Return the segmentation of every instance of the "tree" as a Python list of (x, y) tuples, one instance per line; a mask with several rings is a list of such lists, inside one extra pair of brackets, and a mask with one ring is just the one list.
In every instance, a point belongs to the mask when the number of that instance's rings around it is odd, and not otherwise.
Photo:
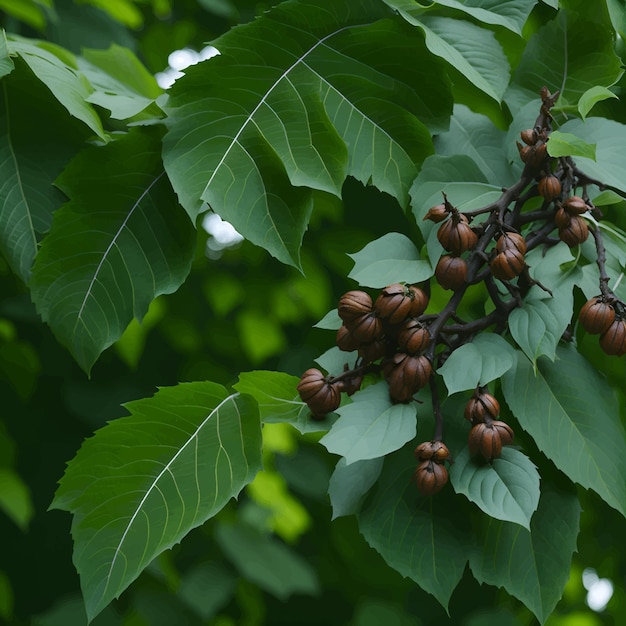
[[(608, 614), (584, 612), (581, 572), (586, 566), (613, 580), (623, 576), (626, 563), (614, 550), (626, 515), (626, 446), (623, 381), (626, 334), (624, 223), (626, 116), (620, 99), (626, 10), (620, 2), (509, 0), (505, 1), (291, 0), (270, 8), (244, 2), (5, 0), (0, 55), (0, 133), (2, 286), (0, 364), (4, 405), (2, 416), (0, 614), (13, 624), (381, 623), (532, 624), (610, 623), (625, 595), (616, 588)], [(211, 42), (220, 54), (188, 68), (167, 91), (154, 80), (171, 50)], [(212, 234), (217, 215), (233, 225), (245, 240), (231, 247)]]

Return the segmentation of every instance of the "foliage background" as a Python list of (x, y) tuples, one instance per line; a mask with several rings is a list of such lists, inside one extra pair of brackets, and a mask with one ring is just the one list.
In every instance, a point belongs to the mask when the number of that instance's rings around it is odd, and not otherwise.
[[(342, 199), (317, 194), (301, 260), (306, 278), (247, 241), (207, 258), (207, 245), (216, 247), (210, 236), (200, 228), (191, 273), (177, 293), (155, 299), (141, 325), (134, 320), (119, 341), (99, 358), (89, 378), (40, 320), (27, 289), (5, 261), (0, 261), (0, 385), (3, 402), (0, 414), (0, 537), (0, 615), (10, 624), (68, 625), (87, 623), (72, 557), (69, 514), (48, 509), (60, 477), (85, 438), (108, 422), (127, 413), (121, 404), (152, 395), (156, 388), (184, 381), (209, 380), (231, 386), (240, 372), (256, 369), (276, 370), (298, 375), (334, 341), (330, 332), (311, 328), (355, 282), (347, 278), (353, 264), (347, 254), (392, 231), (419, 236), (413, 217), (403, 213), (392, 197), (349, 178), (342, 187)], [(329, 623), (368, 626), (388, 620), (398, 624), (532, 624), (531, 612), (498, 588), (478, 584), (467, 571), (450, 602), (451, 619), (432, 597), (386, 565), (359, 533), (353, 516), (332, 521), (326, 488), (335, 462), (311, 437), (279, 424), (264, 429), (264, 473), (222, 512), (154, 561), (125, 594), (92, 622), (96, 625)], [(152, 74), (164, 70), (170, 51), (188, 46), (198, 50), (237, 23), (246, 23), (270, 7), (262, 3), (222, 0), (138, 1), (4, 0), (0, 5), (4, 30), (27, 37), (44, 38), (80, 55), (83, 48), (107, 49), (112, 42), (133, 49)], [(581, 532), (564, 598), (547, 623), (552, 626), (610, 624), (626, 610), (626, 563), (617, 538), (624, 536), (626, 522), (595, 494), (577, 488), (582, 507)], [(33, 133), (48, 133), (62, 167), (87, 135), (84, 129), (51, 127), (57, 111), (42, 111), (43, 93), (34, 93), (32, 108), (21, 113), (33, 120)], [(555, 16), (550, 2), (535, 6), (520, 38), (503, 29), (494, 29), (514, 68), (520, 60), (527, 40)], [(588, 566), (615, 582), (615, 592), (605, 613), (595, 615), (585, 607), (581, 573)], [(510, 114), (460, 80), (456, 99), (489, 116), (494, 125), (505, 131)], [(613, 388), (621, 389), (626, 372), (624, 360), (603, 358), (593, 339), (581, 336), (579, 347), (588, 359), (606, 374)], [(605, 100), (593, 112), (626, 123), (622, 102)], [(559, 485), (559, 472), (544, 458), (541, 471)], [(626, 10), (618, 0), (606, 3), (624, 25)], [(541, 71), (549, 69), (552, 51), (537, 53)], [(282, 564), (270, 577), (262, 562), (268, 558)], [(533, 460), (541, 456), (528, 437), (523, 445)], [(626, 219), (615, 211), (610, 215), (619, 226), (626, 227)], [(443, 154), (461, 147), (446, 148), (443, 137), (436, 148)], [(602, 61), (587, 70), (598, 77)], [(618, 395), (624, 419), (624, 393)], [(624, 78), (612, 88), (619, 95)], [(214, 591), (207, 603), (206, 587)]]

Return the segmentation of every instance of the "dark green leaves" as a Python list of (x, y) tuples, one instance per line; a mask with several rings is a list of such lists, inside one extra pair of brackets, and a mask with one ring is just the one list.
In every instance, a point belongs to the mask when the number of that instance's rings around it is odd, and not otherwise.
[(54, 223), (38, 254), (31, 282), (33, 299), (42, 318), (49, 323), (58, 338), (72, 353), (80, 365), (88, 372), (101, 352), (119, 337), (133, 317), (141, 320), (155, 296), (175, 291), (186, 277), (190, 268), (194, 247), (195, 231), (186, 214), (177, 204), (168, 181), (161, 167), (159, 134), (153, 129), (137, 129), (104, 147), (93, 147), (80, 154), (63, 173), (57, 184), (72, 198), (54, 217)]
[(505, 374), (502, 380), (502, 387), (506, 401), (522, 427), (533, 437), (537, 445), (571, 480), (597, 492), (608, 504), (626, 515), (626, 434), (620, 420), (618, 406), (612, 391), (603, 377), (572, 347), (559, 347), (556, 352), (557, 359), (554, 363), (546, 359), (539, 359), (536, 376), (530, 361), (520, 356), (517, 366)]
[(85, 442), (74, 460), (70, 462), (51, 507), (73, 512), (72, 534), (75, 542), (74, 562), (79, 573), (88, 616), (90, 620), (124, 590), (158, 554), (178, 542), (192, 529), (214, 515), (252, 479), (261, 467), (261, 434), (257, 405), (248, 397), (228, 393), (222, 386), (207, 382), (196, 382), (161, 389), (154, 397), (127, 403), (131, 416), (110, 423)]
[(491, 520), (484, 530), (484, 543), (473, 552), (470, 562), (472, 572), (478, 581), (502, 587), (526, 604), (543, 624), (561, 598), (570, 574), (571, 555), (576, 549), (576, 540), (579, 528), (580, 505), (575, 493), (544, 489), (537, 511), (533, 517), (529, 531), (514, 523)]
[(408, 203), (408, 189), (417, 172), (417, 165), (433, 151), (428, 129), (443, 129), (452, 106), (447, 83), (420, 39), (411, 36), (395, 22), (383, 19), (391, 14), (378, 1), (362, 0), (347, 4), (328, 1), (285, 3), (251, 24), (236, 29), (214, 42), (221, 55), (188, 70), (172, 89), (168, 112), (169, 132), (165, 140), (164, 161), (181, 203), (194, 218), (205, 202), (252, 242), (263, 247), (281, 261), (299, 266), (299, 248), (311, 212), (311, 188), (338, 195), (347, 174), (395, 196), (403, 207)]

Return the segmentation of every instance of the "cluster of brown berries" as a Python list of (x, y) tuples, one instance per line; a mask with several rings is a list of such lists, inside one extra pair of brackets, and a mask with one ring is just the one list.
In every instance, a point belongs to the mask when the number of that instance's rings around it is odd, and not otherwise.
[(624, 304), (615, 297), (606, 297), (601, 294), (592, 298), (583, 305), (579, 314), (579, 320), (584, 329), (591, 334), (600, 334), (599, 342), (602, 349), (606, 354), (620, 356), (626, 354), (626, 321), (624, 317)]
[(414, 473), (414, 479), (421, 494), (426, 496), (433, 495), (441, 490), (448, 481), (448, 472), (444, 464), (450, 457), (450, 453), (446, 445), (442, 441), (433, 440), (433, 441), (421, 443), (416, 447), (414, 454), (419, 463)]
[(496, 398), (483, 388), (477, 388), (465, 407), (464, 416), (472, 425), (468, 439), (469, 449), (472, 456), (479, 454), (487, 461), (491, 463), (495, 459), (500, 457), (503, 445), (512, 443), (514, 436), (513, 430), (506, 423), (496, 419), (500, 412), (500, 405)]

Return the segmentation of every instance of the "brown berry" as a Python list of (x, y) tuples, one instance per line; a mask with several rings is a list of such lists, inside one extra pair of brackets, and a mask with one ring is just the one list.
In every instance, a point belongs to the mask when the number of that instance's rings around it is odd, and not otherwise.
[(554, 220), (556, 225), (559, 230), (566, 228), (570, 224), (571, 215), (566, 211), (562, 208), (559, 208), (555, 214)]
[(450, 215), (444, 203), (431, 207), (423, 218), (423, 221), (429, 220), (435, 223), (439, 223), (446, 219)]
[(442, 441), (433, 440), (431, 441), (422, 443), (417, 446), (414, 452), (415, 458), (420, 461), (433, 459), (438, 463), (442, 463), (449, 459), (450, 455), (448, 448)]
[(415, 393), (416, 393), (427, 384), (432, 370), (432, 366), (428, 358), (422, 355), (418, 356), (412, 356), (401, 352), (393, 355), (393, 357), (384, 365), (383, 370), (389, 385), (389, 391), (392, 401), (398, 403), (406, 403), (411, 401)]
[(503, 445), (511, 443), (514, 435), (512, 430), (506, 423), (499, 421), (480, 423), (474, 425), (469, 433), (468, 442), (470, 453), (473, 456), (480, 453), (486, 461), (492, 462), (495, 459), (500, 457)]
[(437, 237), (444, 249), (456, 255), (459, 255), (466, 251), (474, 248), (478, 242), (478, 238), (476, 234), (469, 225), (467, 219), (464, 215), (457, 212), (448, 220), (441, 225), (437, 232)]
[(600, 336), (600, 345), (602, 349), (606, 354), (620, 356), (626, 354), (626, 321), (621, 319), (615, 319), (606, 331)]
[(343, 351), (351, 352), (359, 348), (360, 342), (356, 339), (348, 328), (344, 324), (337, 330), (336, 341), (336, 345)]
[(527, 145), (523, 145), (519, 142), (516, 142), (519, 153), (521, 159), (524, 163), (528, 163), (532, 157), (534, 153), (534, 147)]
[(370, 343), (372, 342), (382, 335), (382, 323), (374, 311), (363, 315), (352, 321), (348, 327), (354, 339), (360, 343)]
[(499, 415), (500, 407), (498, 400), (493, 395), (488, 392), (483, 392), (474, 395), (465, 406), (464, 417), (473, 423), (480, 423), (493, 420)]
[(586, 221), (578, 215), (572, 215), (567, 226), (559, 229), (558, 233), (561, 240), (566, 243), (569, 247), (573, 247), (586, 241), (589, 233)]
[(514, 249), (510, 249), (495, 255), (490, 263), (490, 268), (494, 277), (501, 280), (510, 280), (522, 273), (525, 266), (525, 262), (524, 255)]
[(590, 207), (586, 203), (582, 197), (578, 196), (571, 196), (564, 201), (562, 205), (566, 212), (572, 215), (580, 215), (588, 211)]
[(335, 410), (339, 406), (341, 399), (340, 391), (337, 385), (329, 382), (322, 372), (314, 368), (310, 368), (304, 372), (297, 387), (300, 397), (307, 405), (314, 419), (322, 419), (326, 414)]
[(538, 190), (539, 194), (549, 201), (550, 201), (558, 197), (561, 192), (561, 184), (558, 178), (553, 175), (549, 175), (540, 179), (538, 186)]
[(379, 337), (372, 342), (364, 344), (360, 344), (358, 351), (359, 356), (360, 356), (365, 364), (378, 360), (386, 355), (388, 344), (384, 337)]
[(374, 303), (374, 308), (379, 317), (391, 324), (395, 324), (401, 322), (409, 315), (412, 305), (413, 300), (410, 290), (404, 285), (399, 283), (395, 283), (384, 288)]
[(435, 277), (441, 288), (455, 290), (462, 286), (466, 279), (468, 270), (466, 261), (460, 257), (452, 255), (443, 255), (438, 262), (435, 271)]
[(359, 290), (353, 290), (347, 292), (341, 296), (338, 305), (338, 313), (342, 321), (349, 323), (367, 313), (371, 312), (373, 307), (372, 298), (366, 292)]
[(520, 135), (523, 142), (529, 146), (534, 145), (537, 141), (538, 137), (536, 131), (533, 129), (528, 129), (521, 131)]
[(442, 489), (448, 481), (448, 472), (445, 466), (430, 459), (424, 461), (419, 464), (414, 474), (414, 478), (416, 482), (418, 490), (422, 495), (427, 496), (434, 495)]
[(519, 252), (523, 255), (525, 255), (527, 248), (526, 242), (523, 236), (514, 232), (504, 232), (499, 238), (496, 243), (496, 250), (498, 253), (510, 250), (515, 250)]
[(579, 316), (579, 320), (584, 329), (591, 334), (604, 334), (615, 320), (615, 311), (611, 305), (603, 300), (601, 295), (587, 301), (580, 311)]
[(422, 289), (414, 285), (408, 285), (408, 294), (411, 299), (411, 307), (409, 313), (410, 317), (418, 317), (426, 310), (429, 300), (428, 294)]
[(414, 318), (410, 318), (403, 323), (398, 333), (398, 344), (401, 350), (407, 353), (413, 354), (424, 351), (430, 342), (430, 335), (427, 328), (418, 320)]

